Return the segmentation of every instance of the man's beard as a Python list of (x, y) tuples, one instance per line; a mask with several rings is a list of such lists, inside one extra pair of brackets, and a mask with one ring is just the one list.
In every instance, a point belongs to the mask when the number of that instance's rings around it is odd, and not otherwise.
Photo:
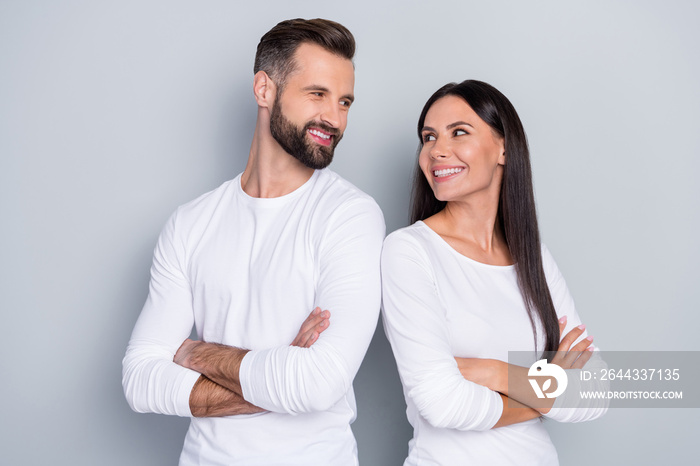
[[(270, 130), (273, 137), (285, 151), (297, 159), (305, 166), (314, 169), (321, 169), (327, 167), (332, 161), (335, 149), (343, 134), (336, 129), (319, 122), (307, 122), (303, 128), (298, 127), (284, 116), (277, 97), (273, 105), (270, 118)], [(313, 127), (320, 129), (332, 136), (330, 146), (322, 146), (306, 139), (307, 130)]]

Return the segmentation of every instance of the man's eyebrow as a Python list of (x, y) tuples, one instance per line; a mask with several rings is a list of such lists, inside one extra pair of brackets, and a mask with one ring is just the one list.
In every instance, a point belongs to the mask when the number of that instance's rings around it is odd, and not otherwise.
[[(306, 86), (302, 88), (302, 91), (315, 91), (326, 92), (326, 93), (330, 92), (328, 88), (324, 86), (320, 85), (312, 84), (313, 85)], [(346, 94), (341, 97), (342, 99), (346, 99), (350, 101), (351, 103), (355, 101), (354, 95), (350, 94)]]
[(304, 91), (316, 91), (329, 92), (329, 89), (325, 87), (320, 85), (312, 84), (301, 89)]

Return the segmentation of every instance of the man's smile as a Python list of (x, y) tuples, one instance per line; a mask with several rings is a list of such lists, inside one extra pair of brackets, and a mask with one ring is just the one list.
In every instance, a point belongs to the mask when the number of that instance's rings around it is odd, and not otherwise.
[(327, 146), (331, 146), (332, 137), (333, 135), (331, 134), (316, 128), (309, 128), (307, 131), (311, 136), (313, 140), (322, 145)]

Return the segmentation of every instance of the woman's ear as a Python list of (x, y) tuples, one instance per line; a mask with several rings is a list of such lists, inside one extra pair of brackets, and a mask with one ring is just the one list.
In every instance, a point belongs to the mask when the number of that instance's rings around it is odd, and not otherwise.
[(505, 140), (501, 139), (500, 148), (499, 147), (500, 153), (498, 160), (498, 164), (501, 165), (505, 165), (506, 163)]
[(258, 106), (270, 108), (273, 104), (276, 93), (276, 86), (267, 73), (261, 70), (256, 73), (254, 77), (254, 81), (253, 90), (255, 99)]

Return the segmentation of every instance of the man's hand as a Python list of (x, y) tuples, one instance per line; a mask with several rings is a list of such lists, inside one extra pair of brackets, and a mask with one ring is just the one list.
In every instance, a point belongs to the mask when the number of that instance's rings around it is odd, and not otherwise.
[(327, 310), (321, 311), (320, 307), (316, 307), (302, 324), (298, 334), (290, 345), (304, 348), (308, 348), (316, 342), (322, 332), (328, 328), (330, 324), (330, 312)]
[(202, 342), (192, 340), (190, 339), (186, 339), (177, 351), (173, 359), (174, 362), (179, 365), (189, 369), (196, 370), (194, 367), (194, 356), (196, 347)]
[[(230, 351), (246, 351), (218, 344), (192, 340), (188, 338), (182, 344), (174, 356), (173, 361), (177, 364), (184, 367), (204, 374), (218, 381), (218, 377), (214, 374), (210, 375), (206, 369), (207, 365), (207, 361), (211, 363), (225, 355), (221, 352)], [(330, 312), (327, 310), (321, 311), (320, 307), (316, 307), (302, 324), (298, 333), (291, 345), (304, 348), (308, 348), (318, 339), (320, 334), (330, 326)], [(243, 359), (241, 354), (238, 359)]]
[(191, 392), (189, 401), (191, 412), (194, 417), (212, 417), (229, 416), (243, 414), (252, 414), (266, 411), (245, 401), (241, 395), (224, 388), (202, 375), (195, 384)]
[[(190, 395), (190, 406), (192, 414), (197, 417), (210, 416), (222, 416), (258, 413), (264, 410), (245, 401), (242, 396), (239, 377), (240, 364), (247, 350), (241, 349), (219, 344), (186, 339), (174, 355), (173, 361), (179, 365), (203, 374), (196, 383)], [(306, 348), (310, 347), (330, 324), (330, 312), (316, 307), (303, 323), (291, 346)]]

